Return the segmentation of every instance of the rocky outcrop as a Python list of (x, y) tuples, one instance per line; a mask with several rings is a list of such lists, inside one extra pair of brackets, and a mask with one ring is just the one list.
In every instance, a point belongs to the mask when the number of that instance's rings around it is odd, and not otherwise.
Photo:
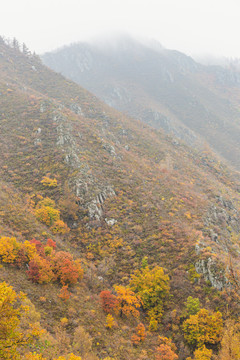
[(102, 218), (103, 214), (103, 205), (106, 199), (112, 197), (116, 195), (116, 194), (112, 187), (110, 186), (106, 186), (104, 190), (99, 193), (96, 198), (95, 198), (87, 205), (90, 218), (92, 219), (99, 220)]
[(166, 132), (171, 134), (177, 138), (182, 140), (192, 147), (201, 147), (201, 142), (199, 136), (195, 135), (197, 134), (189, 128), (184, 126), (171, 118), (166, 116), (163, 114), (157, 111), (155, 111), (151, 109), (146, 109), (142, 114), (140, 117), (142, 121), (153, 126), (153, 127), (158, 129), (161, 128)]
[(225, 287), (228, 283), (227, 279), (225, 275), (225, 270), (220, 270), (219, 267), (211, 257), (206, 258), (208, 259), (203, 259), (199, 260), (195, 263), (195, 267), (196, 271), (198, 274), (202, 274), (205, 280), (210, 282), (213, 287), (220, 291)]
[[(216, 196), (216, 203), (212, 203), (208, 210), (208, 211), (204, 220), (206, 226), (209, 230), (209, 236), (213, 241), (218, 242), (218, 235), (215, 229), (216, 227), (220, 227), (229, 228), (229, 231), (233, 231), (239, 234), (240, 230), (240, 216), (237, 210), (232, 201), (224, 199), (222, 196)], [(228, 238), (226, 236), (225, 240), (229, 242)]]
[[(80, 151), (79, 146), (73, 135), (73, 131), (70, 123), (61, 113), (55, 112), (53, 116), (53, 121), (57, 123), (57, 145), (62, 148), (62, 150), (65, 154), (65, 163), (71, 168), (77, 171), (75, 175), (69, 179), (69, 185), (79, 200), (79, 204), (80, 204), (88, 209), (90, 219), (99, 220), (103, 217), (103, 205), (106, 199), (115, 195), (113, 188), (109, 185), (99, 183), (91, 173), (89, 165), (83, 161), (81, 161), (78, 155), (79, 151)], [(114, 147), (109, 145), (106, 149), (112, 156), (116, 155)], [(81, 139), (81, 137), (77, 136)]]

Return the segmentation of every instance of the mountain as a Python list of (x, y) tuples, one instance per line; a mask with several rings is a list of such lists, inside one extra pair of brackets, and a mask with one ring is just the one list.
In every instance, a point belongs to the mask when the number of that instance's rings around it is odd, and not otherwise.
[[(198, 344), (192, 345), (182, 327), (189, 315), (185, 304), (199, 303), (205, 315), (212, 312), (225, 320), (239, 312), (237, 280), (240, 249), (239, 233), (240, 215), (240, 186), (239, 173), (229, 168), (206, 146), (204, 150), (194, 149), (161, 130), (157, 130), (108, 106), (86, 90), (43, 65), (39, 58), (26, 50), (22, 53), (16, 45), (9, 46), (1, 39), (0, 46), (0, 226), (0, 279), (11, 285), (16, 292), (24, 291), (31, 303), (28, 323), (39, 321), (45, 330), (38, 341), (28, 346), (27, 351), (40, 352), (47, 360), (73, 353), (84, 360), (99, 359), (158, 359), (166, 350), (174, 360), (176, 351), (180, 360), (192, 355)], [(9, 348), (16, 349), (19, 344), (5, 346), (0, 337), (0, 355), (10, 360)], [(211, 339), (210, 350), (218, 353), (220, 337)], [(4, 294), (0, 285), (0, 306)], [(214, 333), (218, 334), (222, 326), (219, 319), (219, 327)], [(26, 351), (21, 348), (18, 359)], [(194, 73), (194, 61), (187, 59), (192, 64)], [(24, 332), (27, 326), (23, 318)]]
[(177, 51), (164, 49), (157, 43), (153, 42), (145, 43), (126, 37), (121, 37), (116, 40), (96, 43), (78, 43), (64, 47), (52, 52), (44, 54), (42, 58), (46, 65), (89, 90), (111, 106), (158, 129), (161, 128), (183, 140), (189, 145), (200, 148), (206, 143), (220, 156), (238, 169), (240, 168), (239, 152), (240, 148), (239, 106), (240, 82), (240, 73), (234, 68), (227, 69), (220, 66), (205, 66), (198, 63), (188, 56)]

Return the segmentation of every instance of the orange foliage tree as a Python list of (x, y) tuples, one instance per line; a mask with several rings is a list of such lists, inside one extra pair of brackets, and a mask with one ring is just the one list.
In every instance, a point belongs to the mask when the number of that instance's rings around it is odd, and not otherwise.
[(134, 345), (138, 345), (139, 343), (144, 341), (146, 337), (146, 335), (145, 326), (141, 323), (139, 324), (138, 325), (135, 330), (135, 333), (132, 335), (131, 340)]
[(139, 300), (131, 289), (123, 286), (115, 286), (115, 290), (117, 294), (117, 301), (115, 309), (116, 313), (121, 317), (124, 315), (127, 317), (133, 316), (134, 317), (139, 317), (139, 311), (136, 309), (140, 308), (141, 304)]
[(176, 351), (176, 347), (175, 344), (172, 343), (171, 339), (169, 339), (165, 337), (159, 337), (159, 340), (160, 344), (156, 349), (155, 356), (155, 360), (177, 360), (178, 358), (178, 357), (175, 352)]

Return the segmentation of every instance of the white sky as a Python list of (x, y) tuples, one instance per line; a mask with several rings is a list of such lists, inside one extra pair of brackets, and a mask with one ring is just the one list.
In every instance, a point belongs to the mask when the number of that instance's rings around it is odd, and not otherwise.
[(21, 42), (25, 42), (30, 49), (40, 53), (51, 50), (63, 45), (87, 39), (103, 34), (111, 34), (116, 31), (121, 31), (147, 38), (153, 38), (157, 40), (165, 47), (182, 51), (190, 55), (201, 54), (212, 54), (216, 56), (240, 57), (240, 0), (0, 0), (0, 34), (9, 37), (15, 37)]

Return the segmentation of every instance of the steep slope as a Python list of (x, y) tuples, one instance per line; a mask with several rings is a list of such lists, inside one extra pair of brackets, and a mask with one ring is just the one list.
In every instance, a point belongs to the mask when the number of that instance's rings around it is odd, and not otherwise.
[[(26, 278), (25, 269), (17, 269), (10, 264), (5, 264), (0, 270), (1, 280), (7, 281), (17, 290), (25, 291), (41, 313), (43, 326), (50, 332), (49, 338), (38, 346), (45, 356), (52, 356), (50, 350), (62, 355), (75, 350), (84, 359), (106, 358), (110, 356), (115, 359), (155, 359), (156, 348), (159, 344), (158, 335), (172, 337), (177, 346), (180, 359), (185, 359), (191, 352), (183, 338), (181, 324), (185, 302), (189, 295), (199, 297), (202, 306), (213, 310), (220, 309), (226, 317), (226, 298), (232, 312), (238, 312), (238, 305), (229, 283), (227, 268), (230, 254), (232, 266), (237, 267), (239, 260), (239, 221), (240, 187), (239, 174), (231, 171), (206, 149), (202, 152), (192, 149), (173, 137), (128, 117), (106, 105), (85, 90), (42, 65), (38, 58), (7, 46), (1, 41), (0, 48), (0, 150), (1, 154), (0, 163), (1, 186), (0, 197), (0, 233), (5, 236), (16, 236), (19, 241), (35, 239), (43, 241), (49, 237), (56, 241), (60, 250), (71, 252), (75, 258), (80, 258), (84, 269), (84, 278), (81, 284), (71, 288), (72, 295), (68, 301), (62, 302), (58, 295), (60, 285), (50, 283), (42, 284), (32, 283)], [(112, 290), (117, 283), (127, 287), (134, 272), (147, 262), (150, 268), (163, 267), (170, 278), (170, 294), (164, 303), (162, 320), (153, 332), (148, 332), (146, 342), (137, 346), (131, 340), (132, 333), (141, 320), (147, 329), (150, 320), (141, 308), (140, 320), (114, 316), (118, 326), (108, 330), (105, 325), (105, 315), (99, 303), (99, 293), (103, 290)], [(71, 231), (63, 233), (50, 225), (39, 214), (41, 203), (46, 198), (54, 200), (62, 218)], [(76, 332), (80, 325), (84, 328), (78, 337), (80, 345), (76, 346)]]
[(56, 71), (61, 73), (94, 93), (111, 106), (157, 128), (163, 128), (166, 132), (171, 133), (195, 147), (201, 146), (206, 142), (220, 155), (239, 169), (240, 165), (239, 160), (239, 121), (240, 117), (238, 101), (233, 100), (232, 92), (238, 100), (240, 77), (237, 71), (224, 69), (219, 66), (208, 67), (199, 64), (189, 57), (179, 52), (162, 48), (159, 44), (153, 43), (147, 45), (129, 38), (124, 37), (111, 42), (93, 44), (81, 43), (68, 46), (42, 56), (44, 63)]

